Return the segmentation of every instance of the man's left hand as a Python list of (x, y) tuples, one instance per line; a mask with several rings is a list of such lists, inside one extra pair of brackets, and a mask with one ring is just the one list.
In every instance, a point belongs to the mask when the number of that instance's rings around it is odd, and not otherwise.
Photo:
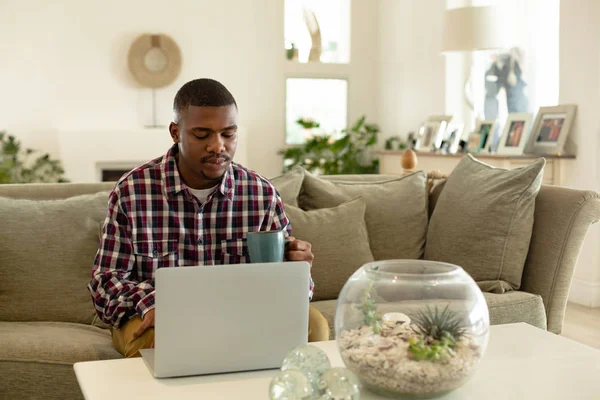
[(290, 236), (286, 238), (287, 242), (285, 250), (285, 259), (288, 261), (305, 261), (309, 263), (311, 268), (314, 256), (311, 250), (311, 243), (304, 241), (295, 239), (295, 238)]

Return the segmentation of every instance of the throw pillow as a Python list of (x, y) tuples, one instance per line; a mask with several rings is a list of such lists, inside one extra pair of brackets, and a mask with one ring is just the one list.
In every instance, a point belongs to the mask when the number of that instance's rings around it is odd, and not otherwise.
[(279, 193), (283, 201), (285, 206), (289, 205), (298, 207), (298, 198), (303, 182), (305, 170), (301, 167), (298, 166), (293, 168), (288, 172), (274, 178), (270, 179), (270, 181), (275, 187)]
[(315, 291), (313, 297), (314, 301), (336, 299), (343, 286), (351, 275), (364, 264), (374, 261), (369, 245), (369, 240), (364, 218), (365, 214), (365, 202), (359, 197), (336, 207), (309, 211), (304, 211), (299, 208), (291, 206), (286, 207), (286, 214), (291, 221), (293, 237), (311, 242), (314, 256), (312, 275), (315, 285)]
[(492, 167), (475, 159), (470, 154), (462, 159), (448, 178), (438, 200), (430, 221), (425, 252), (425, 259), (449, 262), (460, 266), (473, 277), (483, 291), (497, 293), (519, 289), (532, 234), (535, 200), (541, 186), (545, 159), (540, 159), (526, 167), (509, 170)]
[(105, 217), (108, 203), (108, 191), (94, 194), (77, 196), (60, 200), (35, 200), (15, 199), (0, 197), (0, 235), (3, 239), (0, 244), (0, 321), (52, 321), (91, 324), (96, 314), (86, 285), (90, 282), (94, 258), (99, 245), (98, 226)]
[(328, 180), (321, 179), (309, 173), (305, 173), (304, 181), (299, 200), (299, 206), (306, 210), (334, 207), (352, 198), (362, 195), (366, 204), (366, 223), (372, 252), (375, 260), (396, 259), (422, 259), (426, 239), (428, 219), (428, 197), (426, 185), (426, 174), (422, 171), (410, 175), (376, 182), (356, 182)]

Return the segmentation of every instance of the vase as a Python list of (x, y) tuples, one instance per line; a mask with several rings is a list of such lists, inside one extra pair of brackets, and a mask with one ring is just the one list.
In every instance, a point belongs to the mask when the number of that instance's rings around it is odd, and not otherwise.
[(335, 318), (336, 340), (341, 357), (347, 368), (357, 375), (364, 387), (380, 395), (395, 398), (434, 398), (450, 392), (461, 386), (472, 376), (485, 352), (489, 336), (489, 313), (483, 294), (472, 278), (459, 266), (439, 262), (416, 260), (389, 260), (367, 263), (354, 273), (346, 283), (339, 295)]

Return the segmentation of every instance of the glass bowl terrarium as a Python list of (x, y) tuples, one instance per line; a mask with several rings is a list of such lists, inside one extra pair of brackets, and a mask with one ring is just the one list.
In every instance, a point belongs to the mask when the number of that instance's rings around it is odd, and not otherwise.
[(390, 260), (369, 263), (357, 270), (346, 283), (339, 296), (335, 319), (336, 340), (342, 358), (348, 369), (355, 373), (366, 388), (381, 395), (400, 398), (407, 397), (430, 398), (439, 396), (454, 390), (463, 385), (473, 373), (485, 351), (489, 336), (489, 315), (487, 305), (482, 293), (472, 278), (460, 267), (445, 263), (417, 260)]

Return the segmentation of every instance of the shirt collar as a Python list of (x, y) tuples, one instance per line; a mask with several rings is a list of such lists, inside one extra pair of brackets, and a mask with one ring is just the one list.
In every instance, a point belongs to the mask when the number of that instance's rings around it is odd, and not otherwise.
[[(177, 167), (176, 157), (179, 152), (178, 144), (176, 142), (168, 151), (163, 158), (161, 169), (165, 178), (164, 183), (164, 188), (168, 197), (172, 197), (185, 191), (186, 186), (182, 180)], [(224, 175), (221, 183), (218, 189), (219, 192), (230, 200), (233, 200), (234, 176), (234, 172), (233, 163), (230, 164)]]

